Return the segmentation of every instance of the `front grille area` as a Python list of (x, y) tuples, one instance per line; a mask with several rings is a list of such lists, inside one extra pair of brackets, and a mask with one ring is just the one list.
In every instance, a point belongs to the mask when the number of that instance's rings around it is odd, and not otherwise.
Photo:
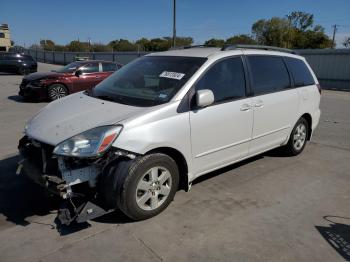
[(29, 80), (23, 79), (20, 85), (20, 89), (25, 89), (26, 85), (30, 82)]
[(57, 158), (53, 158), (53, 154), (52, 154), (54, 147), (50, 145), (40, 142), (32, 140), (25, 136), (20, 140), (19, 149), (22, 155), (44, 174), (59, 176), (60, 172), (58, 172), (58, 163)]

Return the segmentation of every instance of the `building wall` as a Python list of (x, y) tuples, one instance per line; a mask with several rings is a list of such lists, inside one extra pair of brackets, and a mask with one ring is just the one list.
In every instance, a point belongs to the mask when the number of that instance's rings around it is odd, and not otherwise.
[(322, 87), (322, 88), (329, 89), (345, 90), (350, 91), (350, 49), (311, 49), (309, 50), (296, 50), (300, 55), (304, 56), (314, 71)]
[(9, 51), (9, 49), (11, 46), (11, 41), (10, 32), (7, 24), (0, 24), (0, 35), (4, 34), (3, 35), (3, 37), (0, 37), (0, 51)]

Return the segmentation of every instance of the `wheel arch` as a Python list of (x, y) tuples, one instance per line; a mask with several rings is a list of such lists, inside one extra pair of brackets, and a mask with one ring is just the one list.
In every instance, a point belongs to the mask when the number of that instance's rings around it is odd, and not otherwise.
[(179, 169), (179, 189), (183, 189), (188, 192), (189, 188), (188, 167), (187, 161), (182, 153), (176, 149), (169, 147), (158, 147), (147, 152), (144, 154), (161, 153), (167, 155), (173, 159), (176, 163)]
[(307, 121), (308, 125), (308, 135), (307, 140), (310, 140), (311, 139), (312, 131), (312, 118), (311, 114), (307, 113), (305, 113), (299, 118), (303, 118)]

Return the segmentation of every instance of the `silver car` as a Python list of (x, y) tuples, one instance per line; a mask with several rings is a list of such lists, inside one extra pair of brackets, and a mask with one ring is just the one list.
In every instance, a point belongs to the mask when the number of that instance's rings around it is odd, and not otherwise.
[(20, 140), (19, 148), (23, 158), (20, 165), (28, 176), (51, 192), (59, 195), (67, 203), (60, 209), (59, 216), (62, 223), (68, 224), (75, 220), (81, 222), (117, 209), (121, 210), (133, 220), (147, 219), (158, 214), (168, 206), (179, 189), (189, 190), (193, 181), (201, 175), (275, 148), (282, 147), (287, 154), (296, 155), (302, 152), (318, 123), (320, 115), (319, 104), (321, 91), (318, 81), (304, 58), (281, 50), (260, 46), (240, 48), (231, 46), (224, 48), (191, 48), (150, 54), (133, 61), (96, 86), (93, 90), (74, 94), (50, 103), (32, 118), (25, 127), (25, 136)]

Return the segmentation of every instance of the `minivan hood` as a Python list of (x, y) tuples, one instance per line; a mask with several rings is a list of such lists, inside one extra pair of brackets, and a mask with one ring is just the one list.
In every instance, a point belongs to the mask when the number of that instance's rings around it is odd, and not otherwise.
[(32, 73), (24, 77), (24, 79), (30, 81), (42, 79), (52, 77), (60, 77), (64, 76), (64, 74), (55, 72), (34, 72), (36, 73)]
[(25, 132), (27, 136), (34, 139), (51, 145), (55, 145), (77, 134), (95, 127), (114, 124), (133, 116), (145, 110), (145, 108), (126, 105), (94, 98), (81, 93), (77, 93), (50, 103), (36, 114), (27, 124), (25, 128)]

